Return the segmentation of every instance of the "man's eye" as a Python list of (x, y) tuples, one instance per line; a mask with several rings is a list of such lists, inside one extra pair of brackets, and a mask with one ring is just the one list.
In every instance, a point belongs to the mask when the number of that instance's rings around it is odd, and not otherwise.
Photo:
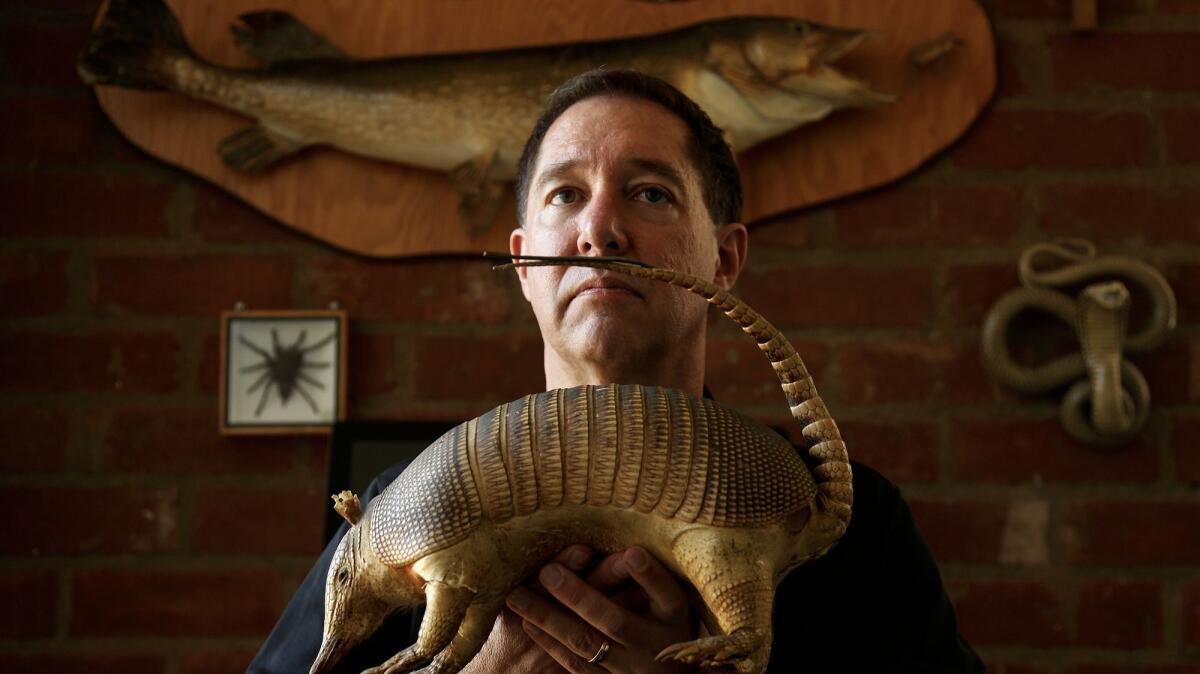
[(671, 199), (670, 195), (664, 190), (651, 187), (640, 190), (634, 197), (649, 204), (660, 204), (669, 203)]
[(551, 196), (550, 203), (558, 205), (565, 205), (574, 203), (578, 200), (579, 196), (575, 190), (567, 189), (557, 191)]

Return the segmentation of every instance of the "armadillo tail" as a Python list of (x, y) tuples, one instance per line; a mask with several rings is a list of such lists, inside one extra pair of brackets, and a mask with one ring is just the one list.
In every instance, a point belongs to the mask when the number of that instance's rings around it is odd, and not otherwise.
[(793, 417), (801, 426), (808, 454), (816, 463), (813, 470), (819, 493), (818, 500), (824, 511), (835, 518), (835, 525), (843, 529), (848, 526), (853, 499), (852, 474), (845, 445), (800, 356), (782, 333), (743, 301), (728, 291), (704, 279), (675, 271), (651, 267), (641, 262), (619, 258), (510, 256), (514, 261), (511, 266), (579, 266), (608, 269), (637, 277), (670, 283), (700, 296), (719, 309), (750, 335), (770, 362), (780, 381)]
[(173, 54), (190, 54), (182, 29), (170, 10), (162, 0), (111, 0), (98, 22), (78, 60), (77, 69), (84, 82), (90, 85), (110, 85), (146, 89), (161, 89), (169, 86), (161, 57)]

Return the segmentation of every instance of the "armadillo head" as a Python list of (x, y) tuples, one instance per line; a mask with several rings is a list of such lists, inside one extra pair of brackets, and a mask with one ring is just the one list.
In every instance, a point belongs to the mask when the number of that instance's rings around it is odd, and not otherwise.
[(376, 631), (385, 618), (397, 608), (390, 600), (385, 583), (387, 571), (371, 550), (366, 521), (357, 521), (357, 516), (349, 531), (342, 539), (332, 558), (326, 581), (324, 627), (323, 641), (318, 655), (310, 670), (310, 674), (323, 674), (329, 672), (344, 655)]

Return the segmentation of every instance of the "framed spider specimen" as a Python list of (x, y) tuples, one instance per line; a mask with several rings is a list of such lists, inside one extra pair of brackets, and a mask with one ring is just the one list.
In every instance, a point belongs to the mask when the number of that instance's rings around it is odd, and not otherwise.
[(332, 424), (345, 418), (347, 316), (344, 311), (225, 311), (221, 317), (220, 432), (224, 434), (275, 434), (328, 433)]

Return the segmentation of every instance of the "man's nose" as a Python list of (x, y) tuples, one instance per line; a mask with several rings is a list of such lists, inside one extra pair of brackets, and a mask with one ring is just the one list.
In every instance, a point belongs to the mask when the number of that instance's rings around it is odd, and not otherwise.
[(625, 252), (628, 246), (627, 233), (621, 215), (621, 208), (608, 195), (596, 194), (579, 215), (577, 247), (580, 255), (619, 255)]

